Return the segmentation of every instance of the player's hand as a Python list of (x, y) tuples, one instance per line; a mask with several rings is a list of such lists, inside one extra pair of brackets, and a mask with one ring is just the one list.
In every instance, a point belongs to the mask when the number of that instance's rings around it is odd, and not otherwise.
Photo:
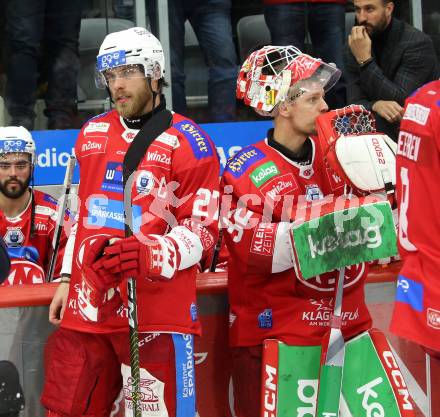
[(372, 110), (378, 114), (383, 118), (390, 123), (400, 122), (404, 114), (404, 108), (394, 101), (378, 100), (372, 105)]
[(69, 291), (69, 282), (61, 282), (58, 286), (49, 308), (49, 322), (55, 325), (59, 325), (63, 317), (65, 309), (67, 304), (67, 300)]
[(139, 240), (134, 236), (124, 239), (119, 240), (105, 248), (103, 257), (92, 266), (99, 274), (103, 273), (120, 275), (125, 278), (144, 278), (152, 280), (173, 278), (178, 268), (178, 254), (175, 243), (170, 238), (161, 236), (152, 235), (148, 235)]
[(363, 26), (353, 26), (350, 34), (348, 37), (348, 44), (351, 51), (354, 57), (359, 64), (366, 61), (371, 58), (372, 54), (372, 44), (371, 39), (367, 32), (366, 28)]

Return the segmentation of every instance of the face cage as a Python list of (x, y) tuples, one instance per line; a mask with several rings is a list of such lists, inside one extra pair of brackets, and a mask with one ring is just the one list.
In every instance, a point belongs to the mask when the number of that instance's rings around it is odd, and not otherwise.
[[(334, 67), (321, 61), (320, 65), (310, 77), (294, 82), (292, 86), (290, 85), (292, 78), (292, 72), (289, 70), (283, 70), (281, 75), (259, 76), (261, 77), (254, 81), (250, 80), (250, 86), (247, 90), (247, 94), (244, 99), (245, 104), (249, 105), (254, 108), (257, 113), (263, 116), (270, 117), (276, 116), (274, 110), (278, 104), (284, 101), (291, 103), (297, 98), (309, 90), (305, 87), (301, 87), (300, 84), (308, 82), (317, 83), (327, 92), (334, 86), (341, 76), (341, 71)], [(289, 90), (297, 84), (300, 87), (298, 92), (289, 98), (288, 94)], [(266, 77), (263, 81), (260, 78)]]

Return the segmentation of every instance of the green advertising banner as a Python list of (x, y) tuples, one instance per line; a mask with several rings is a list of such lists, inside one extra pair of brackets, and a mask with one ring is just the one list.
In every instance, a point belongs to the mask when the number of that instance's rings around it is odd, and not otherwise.
[(295, 255), (302, 277), (307, 279), (323, 273), (347, 266), (397, 255), (396, 234), (390, 205), (386, 200), (362, 205), (332, 212), (293, 226), (292, 231)]
[[(267, 387), (268, 380), (277, 386), (272, 388), (272, 392), (276, 393), (276, 398), (269, 403), (273, 405), (271, 412), (266, 414), (275, 417), (315, 417), (317, 396), (318, 391), (321, 350), (321, 346), (288, 346), (276, 340), (266, 340), (263, 358), (263, 370), (267, 364), (271, 363), (272, 375), (263, 375), (263, 394)], [(397, 417), (401, 416), (391, 384), (378, 356), (376, 349), (369, 333), (366, 332), (346, 343), (345, 363), (343, 369), (342, 393), (340, 409), (340, 414), (347, 416), (360, 417), (382, 416), (391, 417)], [(339, 390), (335, 393), (332, 386), (319, 387), (335, 396), (340, 395)], [(268, 410), (267, 404), (263, 404), (262, 416)], [(273, 356), (277, 356), (277, 371), (273, 360)], [(278, 378), (272, 378), (276, 372)]]

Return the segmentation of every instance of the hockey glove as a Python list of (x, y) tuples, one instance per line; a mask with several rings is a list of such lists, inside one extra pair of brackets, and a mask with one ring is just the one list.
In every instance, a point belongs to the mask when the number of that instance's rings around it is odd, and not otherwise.
[(88, 249), (84, 256), (82, 267), (82, 279), (78, 295), (78, 302), (79, 312), (83, 319), (87, 321), (100, 322), (104, 320), (116, 310), (122, 303), (119, 293), (116, 289), (122, 279), (120, 276), (107, 273), (99, 270), (93, 266), (103, 254), (103, 250), (109, 243), (109, 236), (98, 236)]
[(157, 235), (148, 235), (140, 241), (134, 236), (124, 239), (119, 240), (112, 245), (105, 248), (103, 257), (95, 265), (100, 272), (111, 274), (119, 274), (125, 278), (146, 278), (151, 280), (166, 279), (170, 279), (174, 277), (180, 263), (180, 256), (175, 243), (171, 238)]

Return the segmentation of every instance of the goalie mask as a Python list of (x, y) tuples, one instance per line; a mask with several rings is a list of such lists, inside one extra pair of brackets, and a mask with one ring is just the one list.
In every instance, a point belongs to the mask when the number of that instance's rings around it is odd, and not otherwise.
[(124, 76), (129, 77), (131, 68), (135, 78), (139, 76), (139, 71), (136, 71), (140, 66), (143, 71), (143, 76), (155, 80), (163, 78), (165, 70), (165, 60), (162, 46), (159, 40), (146, 29), (139, 27), (135, 27), (129, 29), (108, 34), (105, 38), (99, 50), (96, 68), (95, 80), (97, 88), (104, 88), (108, 87), (105, 75), (106, 71), (109, 71), (115, 68), (124, 66)]
[(332, 88), (341, 76), (341, 71), (332, 66), (301, 52), (300, 50), (292, 46), (266, 46), (250, 54), (243, 64), (238, 77), (236, 94), (238, 99), (242, 99), (246, 105), (253, 107), (262, 116), (273, 116), (274, 110), (279, 103), (288, 99), (292, 100), (308, 90), (306, 81), (310, 81), (322, 87), (326, 92)]
[(9, 126), (7, 127), (0, 127), (0, 158), (7, 154), (14, 153), (26, 153), (30, 155), (31, 164), (35, 166), (36, 158), (36, 149), (35, 144), (29, 131), (25, 128), (21, 126)]

